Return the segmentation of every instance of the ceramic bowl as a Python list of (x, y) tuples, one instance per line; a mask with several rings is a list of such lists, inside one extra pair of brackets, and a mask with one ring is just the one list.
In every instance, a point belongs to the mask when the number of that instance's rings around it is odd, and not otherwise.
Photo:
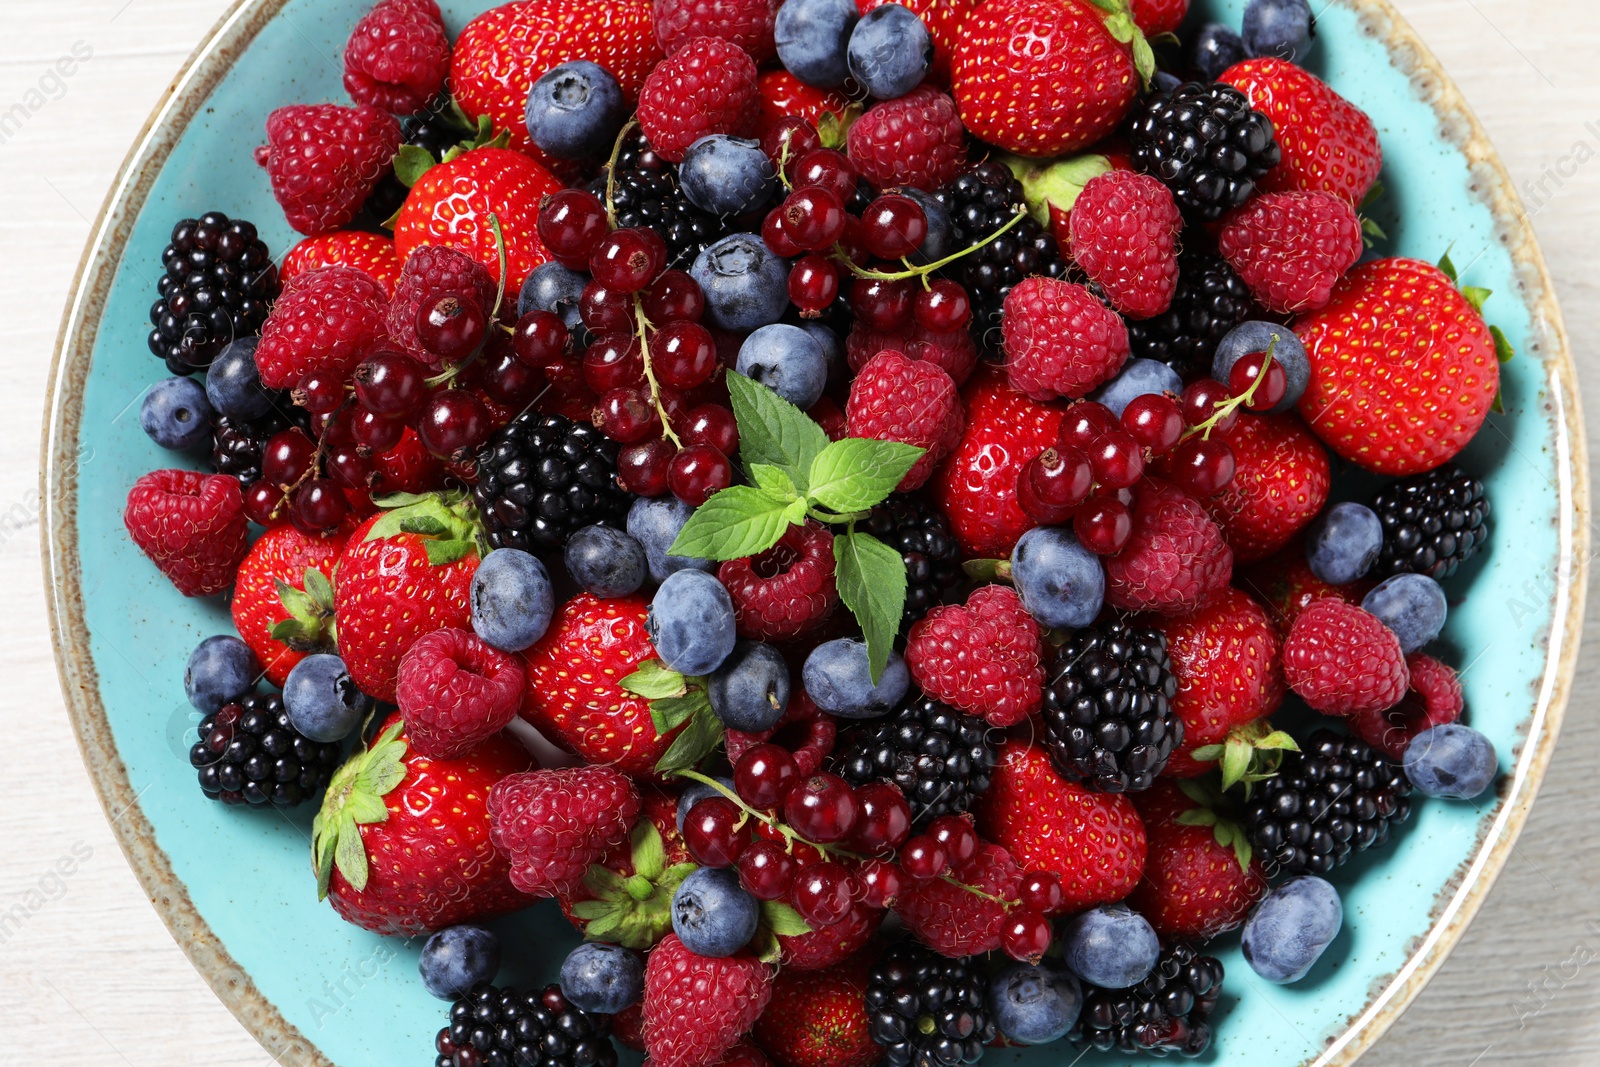
[[(309, 812), (242, 811), (203, 800), (184, 756), (199, 716), (185, 704), (181, 680), (188, 651), (207, 634), (232, 631), (224, 604), (181, 598), (128, 541), (119, 518), (127, 489), (145, 471), (174, 463), (139, 430), (138, 400), (164, 370), (144, 346), (161, 253), (174, 220), (214, 209), (255, 220), (276, 253), (293, 239), (251, 155), (271, 109), (295, 101), (343, 100), (338, 55), (367, 0), (242, 0), (201, 46), (138, 138), (99, 217), (66, 313), (50, 391), (43, 483), (43, 547), (58, 660), (67, 705), (88, 765), (129, 861), (172, 933), (219, 996), (285, 1067), (388, 1065), (426, 1060), (446, 1008), (426, 994), (416, 976), (417, 944), (380, 939), (345, 923), (316, 898), (309, 862)], [(1420, 989), (1461, 935), (1507, 858), (1551, 753), (1573, 672), (1584, 591), (1588, 493), (1575, 379), (1549, 278), (1511, 183), (1461, 96), (1421, 42), (1385, 0), (1336, 0), (1322, 15), (1309, 65), (1372, 115), (1383, 135), (1386, 195), (1374, 211), (1391, 238), (1384, 251), (1434, 260), (1448, 248), (1468, 283), (1496, 290), (1486, 309), (1519, 350), (1504, 370), (1505, 415), (1492, 416), (1464, 461), (1486, 477), (1495, 508), (1492, 547), (1450, 584), (1454, 603), (1442, 655), (1463, 670), (1471, 718), (1503, 755), (1499, 790), (1472, 803), (1423, 802), (1394, 845), (1337, 872), (1346, 903), (1346, 929), (1306, 982), (1283, 989), (1256, 980), (1233, 946), (1221, 952), (1228, 974), (1208, 1061), (1236, 1066), (1349, 1063), (1370, 1046)], [(505, 981), (549, 981), (575, 936), (549, 903), (502, 923), (509, 941)], [(993, 1062), (1070, 1063), (1072, 1049), (993, 1052)], [(487, 4), (445, 2), (453, 32)], [(1245, 0), (1197, 4), (1236, 26)]]

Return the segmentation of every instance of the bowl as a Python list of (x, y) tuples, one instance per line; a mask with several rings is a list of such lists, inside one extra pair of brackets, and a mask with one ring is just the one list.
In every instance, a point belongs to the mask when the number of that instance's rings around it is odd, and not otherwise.
[[(200, 715), (185, 703), (181, 681), (188, 651), (207, 634), (233, 631), (224, 603), (183, 599), (126, 538), (120, 518), (125, 492), (143, 472), (175, 463), (139, 430), (138, 399), (165, 371), (144, 345), (160, 254), (174, 220), (214, 209), (254, 219), (276, 254), (293, 239), (251, 154), (272, 108), (295, 101), (344, 100), (337, 56), (368, 0), (240, 0), (197, 50), (137, 139), (98, 217), (65, 315), (50, 387), (42, 480), (44, 561), (57, 659), (67, 706), (87, 764), (130, 864), (175, 938), (221, 999), (286, 1067), (386, 1065), (424, 1060), (446, 1013), (416, 979), (417, 943), (382, 939), (345, 923), (316, 898), (309, 860), (310, 814), (231, 809), (202, 799), (185, 756)], [(1232, 943), (1220, 954), (1229, 974), (1206, 1061), (1231, 1065), (1349, 1064), (1371, 1045), (1414, 997), (1457, 942), (1505, 863), (1548, 763), (1571, 684), (1582, 617), (1587, 553), (1587, 472), (1575, 377), (1551, 282), (1512, 183), (1457, 89), (1387, 0), (1337, 0), (1322, 13), (1308, 65), (1371, 114), (1383, 136), (1385, 196), (1371, 209), (1390, 237), (1383, 252), (1435, 260), (1448, 248), (1466, 283), (1496, 290), (1485, 310), (1519, 352), (1503, 369), (1505, 414), (1492, 416), (1463, 461), (1485, 477), (1495, 507), (1492, 546), (1450, 583), (1453, 604), (1442, 655), (1462, 670), (1471, 722), (1491, 737), (1503, 759), (1498, 790), (1471, 803), (1423, 802), (1394, 845), (1343, 867), (1334, 878), (1345, 895), (1346, 929), (1306, 981), (1283, 989), (1255, 979)], [(510, 939), (504, 982), (548, 982), (576, 936), (549, 902), (498, 924)], [(991, 1062), (1068, 1063), (1072, 1049), (996, 1050)], [(1217, 0), (1195, 14), (1237, 23), (1245, 0)], [(444, 2), (452, 33), (487, 4)], [(1359, 479), (1342, 479), (1335, 492), (1365, 492)]]

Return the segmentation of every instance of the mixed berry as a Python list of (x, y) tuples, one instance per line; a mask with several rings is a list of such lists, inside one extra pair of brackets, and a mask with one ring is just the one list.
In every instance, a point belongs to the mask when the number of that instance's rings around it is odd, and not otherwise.
[[(1383, 160), (1372, 120), (1295, 60), (1313, 27), (1306, 0), (1251, 0), (1241, 28), (1185, 23), (1186, 0), (782, 0), (526, 0), (479, 15), (452, 40), (433, 0), (380, 0), (355, 28), (344, 56), (349, 104), (288, 105), (272, 112), (257, 159), (299, 242), (276, 264), (255, 225), (214, 212), (177, 222), (164, 259), (149, 345), (174, 375), (149, 390), (140, 423), (155, 442), (211, 468), (153, 470), (131, 488), (124, 517), (131, 539), (186, 596), (229, 595), (237, 634), (209, 637), (191, 655), (184, 690), (205, 718), (189, 756), (204, 795), (235, 805), (318, 804), (308, 882), (345, 920), (386, 936), (423, 937), (421, 980), (452, 1007), (435, 1043), (439, 1067), (612, 1067), (620, 1040), (662, 1067), (971, 1066), (997, 1041), (1196, 1056), (1209, 1048), (1225, 975), (1208, 944), (1241, 928), (1244, 959), (1267, 982), (1305, 980), (1344, 922), (1335, 868), (1390, 841), (1421, 797), (1474, 797), (1494, 785), (1497, 753), (1468, 725), (1456, 670), (1429, 653), (1492, 531), (1485, 485), (1457, 459), (1499, 401), (1499, 364), (1511, 350), (1452, 267), (1376, 255), (1383, 234), (1362, 217)], [(586, 940), (544, 990), (497, 986), (503, 945), (485, 922), (551, 897)], [(1386, 478), (1368, 502), (1335, 499), (1334, 458)], [(1269, 721), (1293, 700), (1324, 726), (1288, 732)]]

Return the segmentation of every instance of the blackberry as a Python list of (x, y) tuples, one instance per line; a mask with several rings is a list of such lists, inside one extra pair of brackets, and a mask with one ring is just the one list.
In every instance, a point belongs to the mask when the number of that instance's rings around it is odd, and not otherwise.
[(1200, 955), (1192, 946), (1180, 942), (1164, 951), (1150, 975), (1129, 989), (1107, 990), (1084, 983), (1083, 1011), (1069, 1037), (1076, 1045), (1107, 1051), (1114, 1048), (1129, 1053), (1148, 1053), (1163, 1057), (1173, 1051), (1190, 1058), (1202, 1054), (1209, 1046), (1212, 1034), (1207, 1019), (1218, 1004), (1224, 972), (1221, 962), (1213, 957)]
[[(476, 133), (462, 124), (447, 92), (439, 96), (424, 109), (402, 121), (402, 144), (424, 149), (435, 161), (441, 161), (446, 153), (463, 142), (472, 142)], [(373, 222), (381, 224), (398, 213), (410, 191), (391, 169), (380, 179), (365, 203), (364, 210)]]
[(619, 446), (591, 425), (573, 422), (563, 416), (528, 410), (497, 432), (476, 456), (478, 480), (472, 491), (493, 548), (512, 547), (531, 552), (559, 549), (576, 529), (593, 524), (622, 528), (633, 497), (617, 486), (616, 478)]
[(299, 424), (276, 408), (260, 419), (245, 421), (225, 416), (219, 416), (215, 423), (212, 456), (212, 465), (217, 473), (231, 475), (239, 479), (242, 488), (247, 488), (260, 478), (263, 452), (267, 442), (274, 434)]
[(1491, 505), (1482, 482), (1452, 463), (1434, 470), (1392, 482), (1374, 495), (1371, 505), (1383, 524), (1384, 538), (1380, 555), (1371, 572), (1373, 577), (1381, 578), (1404, 572), (1415, 572), (1439, 579), (1449, 578), (1488, 541)]
[(902, 941), (891, 947), (871, 970), (864, 997), (872, 1040), (884, 1049), (884, 1067), (955, 1067), (977, 1063), (996, 1036), (996, 1027), (987, 1010), (985, 980), (980, 961), (973, 958), (949, 959), (913, 941)]
[(899, 787), (910, 805), (914, 824), (920, 827), (940, 815), (966, 813), (989, 788), (997, 759), (988, 724), (979, 716), (969, 716), (914, 691), (901, 707), (887, 718), (863, 725), (845, 738), (835, 770), (854, 786), (875, 780), (887, 780)]
[(1327, 873), (1354, 853), (1387, 843), (1391, 826), (1409, 817), (1411, 787), (1400, 766), (1360, 740), (1319, 729), (1300, 752), (1285, 752), (1277, 774), (1258, 784), (1245, 809), (1245, 823), (1250, 839), (1270, 874)]
[(1220, 83), (1185, 82), (1169, 92), (1154, 92), (1136, 113), (1127, 133), (1135, 167), (1156, 177), (1170, 188), (1179, 207), (1188, 218), (1200, 222), (1215, 222), (1228, 211), (1245, 203), (1255, 191), (1255, 182), (1280, 162), (1281, 154), (1270, 119), (1253, 109), (1244, 94), (1234, 87)]
[(312, 742), (292, 726), (280, 694), (249, 694), (206, 717), (199, 726), (199, 741), (190, 747), (189, 760), (198, 773), (200, 787), (208, 797), (228, 804), (273, 805), (286, 808), (317, 797), (328, 784), (342, 757), (339, 744)]
[(1110, 794), (1148, 790), (1184, 737), (1183, 725), (1172, 707), (1177, 688), (1165, 637), (1159, 631), (1135, 628), (1118, 619), (1080, 631), (1058, 649), (1043, 695), (1043, 717), (1048, 749), (1057, 771), (1093, 790)]
[[(656, 230), (667, 244), (669, 255), (668, 268), (686, 270), (702, 250), (728, 232), (721, 219), (692, 205), (680, 190), (677, 167), (658, 156), (641, 134), (631, 139), (618, 155), (615, 182), (610, 191), (618, 228), (647, 227)], [(592, 192), (604, 200), (607, 194), (607, 181), (604, 173), (589, 186)]]
[(1210, 375), (1215, 349), (1229, 331), (1246, 320), (1265, 317), (1265, 313), (1254, 300), (1249, 289), (1228, 263), (1208, 245), (1208, 240), (1192, 231), (1185, 235), (1186, 246), (1179, 256), (1179, 281), (1168, 311), (1149, 319), (1127, 321), (1132, 356), (1164, 362), (1186, 380)]
[(907, 592), (901, 623), (902, 634), (926, 615), (961, 578), (960, 551), (943, 513), (910, 495), (895, 494), (876, 509), (864, 525), (866, 531), (901, 554), (907, 573)]
[(269, 251), (252, 223), (212, 211), (197, 219), (183, 219), (173, 229), (170, 242), (161, 255), (164, 272), (157, 285), (159, 297), (149, 312), (153, 328), (148, 337), (148, 347), (176, 375), (194, 374), (207, 368), (224, 347), (237, 338), (258, 334), (279, 291), (278, 271)]
[(506, 990), (485, 983), (452, 1004), (448, 1025), (437, 1034), (435, 1067), (616, 1067), (618, 1056), (609, 1035), (610, 1017), (583, 1011), (566, 1000), (557, 984), (533, 991)]

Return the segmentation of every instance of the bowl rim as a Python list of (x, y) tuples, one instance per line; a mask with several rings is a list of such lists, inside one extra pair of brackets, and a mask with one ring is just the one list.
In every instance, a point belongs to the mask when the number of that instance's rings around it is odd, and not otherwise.
[[(100, 696), (84, 615), (75, 519), (76, 475), (82, 396), (105, 300), (135, 222), (172, 150), (206, 99), (244, 50), (290, 0), (234, 0), (168, 86), (125, 157), (91, 230), (61, 322), (49, 379), (41, 448), (41, 547), (48, 614), (60, 684), (85, 764), (126, 860), (174, 939), (219, 998), (255, 1038), (286, 1067), (335, 1067), (263, 994), (215, 937), (160, 848), (119, 757)], [(1585, 604), (1589, 546), (1588, 465), (1576, 373), (1551, 278), (1520, 196), (1480, 123), (1453, 81), (1390, 0), (1332, 0), (1354, 12), (1438, 116), (1441, 134), (1462, 151), (1475, 178), (1475, 192), (1494, 217), (1498, 239), (1511, 255), (1540, 349), (1554, 439), (1560, 503), (1555, 599), (1545, 667), (1525, 740), (1500, 812), (1481, 833), (1476, 850), (1435, 905), (1433, 923), (1403, 965), (1306, 1067), (1342, 1067), (1352, 1063), (1381, 1037), (1441, 966), (1490, 892), (1520, 834), (1551, 758), (1573, 681)]]

